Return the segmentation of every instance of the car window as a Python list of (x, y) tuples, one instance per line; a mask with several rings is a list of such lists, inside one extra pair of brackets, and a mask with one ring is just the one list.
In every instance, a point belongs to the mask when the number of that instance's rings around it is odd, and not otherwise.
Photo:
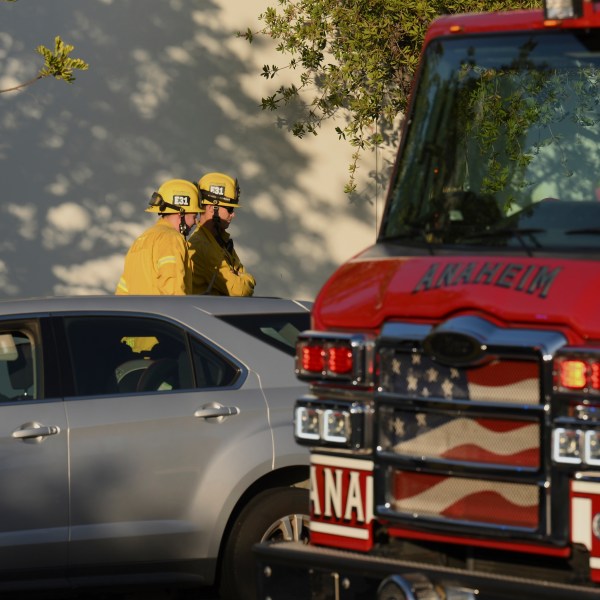
[(298, 334), (310, 328), (310, 313), (262, 314), (240, 315), (220, 315), (220, 319), (282, 351), (292, 356), (295, 354), (295, 345)]
[(233, 365), (197, 339), (192, 339), (192, 351), (197, 387), (202, 388), (209, 388), (229, 386), (233, 384), (239, 372), (238, 368)]
[(92, 395), (161, 392), (184, 389), (221, 387), (231, 385), (238, 374), (238, 369), (209, 346), (190, 336), (179, 326), (156, 319), (139, 317), (86, 316), (64, 318), (65, 332), (74, 378), (73, 384), (75, 395)]
[(0, 401), (30, 400), (38, 397), (36, 358), (35, 346), (31, 334), (25, 331), (11, 329), (7, 330), (0, 329)]
[(159, 392), (193, 387), (194, 381), (191, 359), (187, 349), (186, 334), (180, 327), (156, 319), (102, 316), (98, 317), (65, 317), (65, 333), (74, 375), (74, 391), (76, 395), (91, 395), (121, 393)]

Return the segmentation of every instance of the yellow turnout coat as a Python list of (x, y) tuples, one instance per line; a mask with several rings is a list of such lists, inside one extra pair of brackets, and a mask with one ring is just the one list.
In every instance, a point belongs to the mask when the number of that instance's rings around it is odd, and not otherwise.
[[(252, 296), (256, 282), (254, 277), (246, 271), (233, 247), (229, 250), (220, 244), (210, 231), (204, 227), (198, 227), (191, 236), (189, 241), (193, 275), (192, 289), (194, 294), (203, 294), (227, 296)], [(222, 232), (221, 236), (226, 246), (230, 238), (228, 232)]]
[(190, 294), (192, 290), (192, 276), (188, 242), (182, 235), (167, 222), (160, 219), (154, 225), (147, 230), (133, 243), (126, 256), (123, 274), (120, 279), (115, 294), (120, 295), (132, 295), (136, 294), (147, 295), (183, 295)]

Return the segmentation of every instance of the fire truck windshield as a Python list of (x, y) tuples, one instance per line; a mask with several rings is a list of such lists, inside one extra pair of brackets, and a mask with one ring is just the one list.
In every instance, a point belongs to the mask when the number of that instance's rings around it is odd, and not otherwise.
[(381, 239), (417, 246), (447, 246), (480, 251), (482, 247), (533, 252), (600, 252), (600, 44), (589, 33), (561, 30), (438, 39), (428, 44), (401, 155), (381, 231)]

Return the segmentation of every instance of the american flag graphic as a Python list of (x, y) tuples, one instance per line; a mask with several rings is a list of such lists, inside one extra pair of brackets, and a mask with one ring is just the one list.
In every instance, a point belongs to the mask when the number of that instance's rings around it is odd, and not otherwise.
[[(477, 367), (449, 367), (441, 365), (425, 355), (384, 349), (380, 355), (381, 376), (380, 387), (394, 397), (382, 396), (377, 408), (378, 445), (385, 453), (420, 461), (430, 461), (429, 468), (444, 467), (445, 474), (415, 472), (399, 468), (393, 469), (388, 481), (388, 490), (394, 511), (415, 516), (536, 530), (539, 523), (540, 488), (537, 483), (500, 481), (481, 475), (456, 472), (456, 476), (447, 475), (448, 471), (462, 465), (500, 467), (530, 471), (534, 475), (541, 467), (541, 422), (538, 414), (519, 410), (519, 406), (540, 405), (539, 367), (536, 362), (497, 358)], [(454, 405), (436, 401), (443, 400), (478, 401), (478, 405)], [(498, 412), (492, 412), (484, 403), (498, 403)], [(402, 399), (422, 401), (407, 402)]]
[(538, 510), (540, 490), (536, 485), (463, 478), (401, 471), (395, 471), (392, 481), (392, 493), (394, 510), (401, 513), (408, 513), (412, 516), (432, 517), (536, 530), (539, 523)]
[(496, 359), (479, 366), (469, 367), (447, 367), (420, 353), (404, 353), (384, 350), (380, 352), (381, 366), (381, 388), (411, 398), (436, 398), (533, 405), (540, 402), (539, 368), (537, 362), (501, 359)]
[(495, 418), (459, 415), (450, 412), (420, 411), (411, 411), (382, 405), (378, 419), (380, 426), (380, 446), (386, 450), (405, 456), (434, 459), (441, 459), (453, 462), (481, 463), (524, 468), (537, 469), (540, 464), (540, 426), (538, 421), (531, 419), (523, 420), (509, 417)]

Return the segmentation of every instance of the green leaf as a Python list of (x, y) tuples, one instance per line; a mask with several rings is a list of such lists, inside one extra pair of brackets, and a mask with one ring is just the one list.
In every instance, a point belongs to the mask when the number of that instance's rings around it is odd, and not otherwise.
[[(263, 67), (260, 76), (273, 80), (285, 69), (296, 74), (298, 83), (283, 86), (262, 102), (262, 109), (275, 110), (303, 94), (305, 110), (289, 131), (298, 138), (308, 133), (317, 134), (323, 122), (342, 113), (347, 122), (346, 128), (335, 127), (336, 135), (356, 148), (357, 157), (353, 162), (348, 189), (354, 191), (353, 178), (360, 153), (390, 136), (397, 115), (405, 110), (413, 76), (418, 65), (421, 46), (428, 26), (432, 19), (442, 13), (474, 12), (541, 7), (541, 0), (277, 0), (277, 4), (266, 8), (258, 17), (264, 27), (247, 39), (250, 43), (255, 36), (267, 36), (277, 43), (276, 50), (281, 56), (282, 64)], [(491, 145), (496, 137), (493, 131), (482, 131), (481, 143)], [(590, 107), (586, 114), (579, 117), (582, 121), (592, 119), (596, 109)], [(374, 138), (371, 133), (376, 123), (379, 135)], [(511, 107), (497, 107), (509, 112)]]
[(86, 70), (90, 67), (86, 62), (81, 59), (75, 58), (70, 58), (69, 54), (73, 51), (74, 47), (64, 43), (60, 37), (56, 35), (55, 39), (54, 52), (43, 46), (39, 46), (35, 49), (44, 59), (45, 63), (38, 73), (39, 77), (51, 76), (71, 84), (75, 79), (73, 75), (73, 70)]

